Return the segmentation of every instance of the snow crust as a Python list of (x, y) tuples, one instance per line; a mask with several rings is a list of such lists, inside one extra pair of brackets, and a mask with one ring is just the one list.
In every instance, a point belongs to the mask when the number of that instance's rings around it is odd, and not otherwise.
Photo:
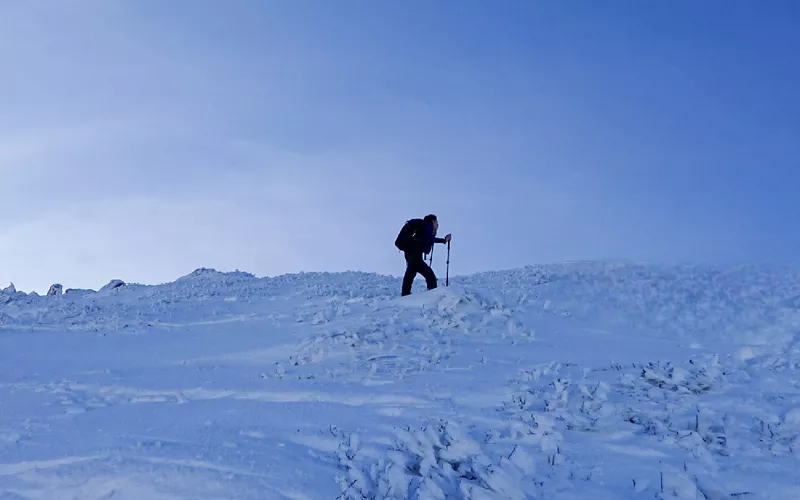
[(662, 267), (628, 264), (572, 263), (451, 278), (451, 286), (427, 292), (419, 280), (411, 297), (399, 298), (400, 280), (367, 273), (309, 273), (263, 278), (247, 273), (199, 269), (172, 282), (153, 286), (112, 281), (98, 291), (75, 289), (42, 297), (10, 288), (0, 291), (0, 499), (396, 498), (433, 499), (800, 498), (800, 274), (793, 268)]

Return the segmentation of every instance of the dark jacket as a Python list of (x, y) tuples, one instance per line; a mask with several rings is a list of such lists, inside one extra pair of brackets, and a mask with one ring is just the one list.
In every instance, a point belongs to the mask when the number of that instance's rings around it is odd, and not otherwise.
[(444, 243), (447, 241), (443, 238), (439, 238), (434, 236), (432, 223), (425, 223), (422, 227), (416, 234), (414, 239), (417, 250), (421, 253), (426, 255), (430, 253), (435, 242), (436, 243)]

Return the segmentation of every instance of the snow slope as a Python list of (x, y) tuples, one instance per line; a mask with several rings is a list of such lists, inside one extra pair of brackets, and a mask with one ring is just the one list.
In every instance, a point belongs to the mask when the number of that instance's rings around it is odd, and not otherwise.
[(58, 296), (27, 295), (12, 289), (0, 293), (0, 499), (400, 498), (593, 499), (640, 498), (800, 498), (800, 275), (796, 269), (676, 267), (575, 263), (451, 278), (451, 286), (427, 292), (419, 280), (411, 297), (399, 298), (399, 279), (363, 273), (310, 273), (270, 278), (202, 269), (168, 284), (70, 291)]

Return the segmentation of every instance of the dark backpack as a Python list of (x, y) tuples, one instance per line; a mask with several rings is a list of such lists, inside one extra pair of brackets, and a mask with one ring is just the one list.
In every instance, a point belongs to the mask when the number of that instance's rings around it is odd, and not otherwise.
[(413, 249), (415, 237), (418, 231), (424, 227), (424, 221), (421, 219), (412, 219), (407, 221), (401, 229), (395, 241), (395, 246), (402, 251), (408, 251)]

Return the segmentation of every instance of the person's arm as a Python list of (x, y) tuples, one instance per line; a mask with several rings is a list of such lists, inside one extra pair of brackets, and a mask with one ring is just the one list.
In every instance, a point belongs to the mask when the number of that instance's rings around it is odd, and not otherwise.
[(449, 234), (444, 238), (440, 238), (434, 237), (434, 242), (439, 243), (446, 243), (450, 241), (451, 237), (451, 235)]

